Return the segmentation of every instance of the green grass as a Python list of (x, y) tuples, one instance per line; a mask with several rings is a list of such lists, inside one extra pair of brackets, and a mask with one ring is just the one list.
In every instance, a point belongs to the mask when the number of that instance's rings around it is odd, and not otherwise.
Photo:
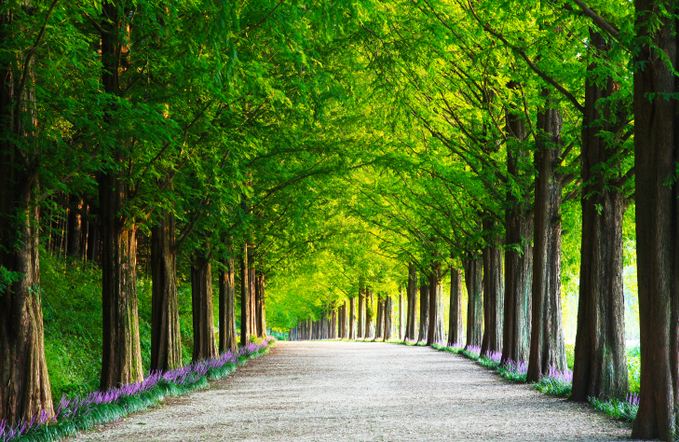
[[(46, 358), (54, 402), (58, 403), (63, 395), (71, 396), (98, 389), (101, 364), (102, 326), (101, 270), (95, 266), (69, 263), (64, 259), (55, 257), (41, 249), (40, 260)], [(139, 275), (137, 289), (140, 335), (143, 369), (146, 374), (150, 367), (151, 339), (151, 280), (143, 275)], [(192, 357), (193, 341), (190, 284), (185, 282), (179, 287), (180, 325), (182, 337), (182, 357), (184, 365), (190, 364)]]

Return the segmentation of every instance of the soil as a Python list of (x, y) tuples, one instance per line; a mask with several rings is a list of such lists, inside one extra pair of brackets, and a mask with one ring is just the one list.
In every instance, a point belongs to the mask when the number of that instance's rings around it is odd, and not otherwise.
[(589, 405), (573, 403), (537, 392), (527, 385), (513, 384), (462, 356), (436, 351), (430, 348), (379, 343), (359, 342), (308, 341), (304, 342), (278, 342), (269, 355), (253, 360), (225, 379), (212, 383), (209, 389), (178, 398), (168, 398), (160, 406), (84, 433), (72, 441), (452, 441), (630, 441), (631, 426), (594, 411)]

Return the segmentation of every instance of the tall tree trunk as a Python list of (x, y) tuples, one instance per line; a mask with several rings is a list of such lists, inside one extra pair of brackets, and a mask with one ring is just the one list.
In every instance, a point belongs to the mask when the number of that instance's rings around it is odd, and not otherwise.
[(266, 280), (265, 275), (260, 272), (256, 274), (256, 319), (257, 323), (258, 337), (266, 337), (266, 316), (265, 301), (266, 297), (265, 293), (266, 285)]
[(427, 334), (429, 327), (429, 296), (430, 298), (429, 289), (429, 280), (427, 275), (422, 274), (420, 277), (420, 286), (419, 290), (420, 298), (420, 314), (418, 342), (427, 342)]
[(407, 301), (408, 302), (407, 313), (407, 321), (405, 339), (410, 340), (416, 339), (416, 335), (417, 309), (417, 271), (414, 264), (410, 262), (408, 269)]
[(342, 320), (343, 324), (343, 337), (346, 339), (350, 339), (349, 331), (350, 329), (349, 320), (349, 316), (348, 301), (345, 301), (343, 305), (343, 316)]
[(336, 310), (332, 310), (331, 315), (331, 334), (330, 338), (332, 339), (336, 339), (338, 338), (337, 327), (337, 312)]
[[(639, 66), (634, 75), (635, 162), (636, 180), (636, 211), (637, 269), (638, 273), (641, 361), (641, 370), (639, 408), (632, 433), (633, 438), (646, 439), (659, 438), (672, 442), (678, 433), (679, 387), (679, 215), (677, 201), (679, 194), (676, 181), (676, 163), (679, 158), (677, 147), (677, 78), (674, 71), (677, 66), (677, 33), (676, 6), (660, 0), (636, 0), (636, 27), (640, 43), (634, 59), (635, 66)], [(665, 13), (664, 7), (672, 8)]]
[(152, 227), (151, 249), (152, 299), (151, 340), (151, 353), (150, 370), (167, 370), (177, 368), (182, 365), (182, 348), (178, 306), (176, 250), (175, 239), (175, 219), (172, 213), (164, 210), (162, 218), (158, 224)]
[[(233, 257), (229, 254), (221, 259), (220, 263), (219, 284), (219, 354), (223, 353), (227, 351), (236, 351), (238, 347), (237, 342), (235, 300), (235, 266)], [(233, 252), (228, 249), (228, 253)]]
[(251, 334), (255, 336), (259, 336), (257, 312), (256, 285), (257, 272), (255, 271), (256, 259), (254, 251), (254, 247), (250, 246), (248, 248), (248, 258), (249, 262), (248, 271), (248, 287), (250, 292), (248, 298), (250, 302), (249, 310), (250, 314), (249, 318), (250, 322), (249, 327)]
[(384, 329), (384, 342), (388, 341), (392, 339), (392, 327), (393, 329), (392, 320), (392, 316), (393, 302), (391, 297), (388, 294), (385, 299), (384, 317), (385, 319), (384, 324), (385, 322)]
[[(624, 397), (629, 388), (625, 340), (623, 276), (623, 242), (622, 238), (623, 216), (626, 206), (624, 195), (609, 176), (616, 176), (608, 168), (622, 152), (618, 141), (607, 142), (602, 133), (616, 130), (612, 127), (624, 119), (619, 110), (620, 105), (607, 100), (619, 86), (609, 77), (602, 84), (599, 80), (587, 79), (585, 90), (585, 108), (582, 128), (582, 177), (584, 184), (582, 195), (582, 236), (580, 285), (572, 400), (585, 401), (591, 396)], [(597, 56), (607, 53), (608, 47), (603, 37), (597, 32), (590, 30), (590, 48), (597, 48)], [(594, 61), (588, 68), (589, 72), (599, 69)], [(645, 229), (647, 225), (639, 224), (638, 229)]]
[(356, 329), (355, 324), (356, 320), (355, 303), (355, 298), (350, 298), (349, 301), (350, 308), (349, 321), (349, 339), (355, 340), (356, 338)]
[(466, 259), (462, 261), (465, 273), (465, 279), (468, 295), (467, 326), (466, 339), (467, 337), (466, 347), (476, 346), (480, 347), (482, 342), (483, 324), (483, 299), (482, 268), (483, 266), (481, 258), (475, 257), (472, 253), (468, 253)]
[(377, 308), (376, 323), (375, 331), (374, 340), (381, 339), (383, 335), (383, 303), (382, 296), (378, 293), (376, 297), (376, 304)]
[(193, 321), (194, 345), (192, 359), (194, 362), (206, 359), (212, 359), (218, 357), (214, 326), (212, 278), (211, 265), (209, 258), (206, 257), (204, 251), (197, 251), (194, 255), (191, 270), (192, 305)]
[[(561, 150), (561, 133), (562, 123), (561, 116), (549, 97), (550, 91), (545, 88), (542, 95), (546, 98), (545, 108), (538, 112), (538, 134), (534, 159), (537, 175), (536, 180), (534, 241), (533, 260), (533, 276), (530, 351), (527, 378), (529, 382), (537, 382), (552, 368), (561, 371), (566, 370), (565, 346), (562, 317), (561, 288), (561, 219), (560, 210), (563, 177), (554, 170), (560, 162)], [(522, 358), (509, 358), (516, 361)]]
[(448, 346), (462, 343), (463, 324), (462, 309), (462, 299), (460, 270), (451, 267), (450, 301), (449, 319)]
[[(54, 416), (50, 384), (45, 357), (39, 262), (39, 212), (35, 195), (39, 188), (38, 169), (43, 167), (39, 158), (21, 148), (22, 143), (31, 144), (30, 136), (36, 122), (31, 105), (33, 92), (32, 68), (24, 65), (20, 58), (7, 53), (0, 59), (0, 422), (5, 421), (11, 426), (21, 421), (27, 422), (44, 409), (49, 417)], [(16, 34), (21, 32), (13, 21), (13, 7), (5, 2), (0, 13), (0, 47), (11, 47)], [(23, 91), (18, 91), (23, 67), (29, 77)]]
[(80, 260), (82, 256), (82, 222), (81, 211), (83, 207), (83, 200), (72, 193), (69, 198), (68, 230), (67, 233), (67, 255), (75, 260)]
[(483, 267), (484, 271), (483, 282), (484, 326), (484, 330), (481, 349), (481, 354), (486, 354), (492, 352), (498, 352), (502, 350), (502, 332), (503, 316), (504, 296), (502, 272), (502, 258), (501, 247), (495, 232), (495, 223), (488, 219), (483, 220), (483, 228), (487, 235), (487, 245), (483, 251)]
[(374, 307), (375, 306), (374, 299), (374, 294), (370, 288), (371, 287), (367, 287), (366, 290), (366, 339), (370, 339), (374, 337), (374, 331), (373, 322), (375, 310)]
[[(130, 220), (121, 215), (127, 203), (127, 188), (121, 170), (113, 169), (100, 172), (98, 176), (99, 200), (99, 214), (102, 243), (102, 252), (103, 343), (102, 370), (100, 384), (102, 391), (119, 385), (143, 380), (141, 351), (139, 337), (138, 311), (136, 289), (136, 228)], [(102, 82), (104, 91), (111, 95), (120, 95), (119, 80), (123, 33), (117, 6), (110, 2), (104, 2), (102, 9), (103, 15), (101, 24)], [(120, 168), (130, 163), (130, 157), (117, 145), (108, 147), (111, 151), (111, 163)], [(118, 140), (116, 144), (126, 141)]]
[[(533, 230), (533, 221), (530, 209), (530, 192), (531, 168), (529, 147), (526, 143), (527, 133), (524, 113), (521, 105), (509, 105), (506, 111), (506, 117), (508, 136), (507, 159), (507, 177), (514, 186), (508, 186), (505, 214), (505, 289), (503, 332), (502, 361), (526, 361), (529, 355), (531, 322), (531, 292), (533, 257), (531, 245)], [(512, 90), (518, 90), (520, 85), (512, 80), (507, 87)]]
[[(41, 303), (38, 246), (38, 210), (35, 205), (34, 194), (37, 187), (37, 174), (18, 167), (11, 157), (14, 147), (3, 143), (3, 151), (0, 158), (0, 268), (4, 271), (0, 278), (0, 382), (0, 421), (5, 420), (11, 426), (20, 420), (27, 422), (44, 408), (49, 416), (53, 415), (52, 397), (45, 356), (42, 308)], [(4, 102), (6, 90), (3, 90), (3, 100), (0, 117), (8, 118)]]
[(442, 337), (437, 332), (437, 328), (439, 316), (442, 313), (439, 309), (439, 297), (438, 299), (440, 283), (440, 265), (437, 263), (433, 263), (429, 277), (429, 287), (428, 291), (429, 295), (429, 310), (428, 314), (429, 320), (426, 344), (430, 346), (435, 343), (442, 340)]
[(399, 323), (398, 330), (398, 335), (397, 339), (402, 341), (404, 334), (403, 336), (404, 331), (403, 320), (403, 303), (404, 299), (403, 294), (403, 286), (401, 285), (399, 289), (399, 302), (398, 309), (399, 315), (398, 319)]
[(250, 300), (249, 275), (248, 264), (248, 245), (244, 244), (241, 251), (240, 258), (241, 301), (241, 329), (240, 346), (247, 346), (250, 342), (250, 335), (252, 332), (250, 326), (252, 314), (250, 310), (251, 303)]
[(364, 283), (362, 279), (359, 282), (358, 304), (357, 336), (358, 339), (365, 339), (365, 292)]

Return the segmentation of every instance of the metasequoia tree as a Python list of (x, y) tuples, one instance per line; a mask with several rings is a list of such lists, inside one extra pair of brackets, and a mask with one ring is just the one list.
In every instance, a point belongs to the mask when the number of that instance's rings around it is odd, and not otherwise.
[(676, 6), (671, 2), (655, 0), (635, 0), (636, 26), (640, 43), (634, 59), (636, 68), (634, 75), (635, 163), (637, 202), (636, 219), (639, 308), (641, 335), (641, 370), (639, 408), (631, 437), (644, 439), (659, 438), (668, 442), (674, 440), (678, 432), (677, 413), (679, 406), (679, 260), (677, 252), (679, 248), (677, 198), (676, 163), (679, 156), (676, 113), (677, 103), (675, 96), (677, 85)]
[(40, 151), (35, 144), (36, 111), (34, 105), (32, 53), (19, 36), (23, 33), (30, 35), (34, 50), (40, 43), (56, 2), (52, 2), (50, 10), (40, 10), (38, 15), (43, 23), (42, 31), (38, 32), (32, 27), (28, 29), (18, 24), (25, 18), (25, 12), (18, 6), (3, 5), (0, 15), (0, 46), (15, 55), (0, 57), (0, 361), (0, 420), (12, 425), (22, 420), (26, 422), (42, 410), (46, 410), (48, 417), (53, 415), (52, 397), (45, 358), (39, 270), (38, 227), (39, 214), (36, 197), (40, 183), (39, 167), (41, 162)]

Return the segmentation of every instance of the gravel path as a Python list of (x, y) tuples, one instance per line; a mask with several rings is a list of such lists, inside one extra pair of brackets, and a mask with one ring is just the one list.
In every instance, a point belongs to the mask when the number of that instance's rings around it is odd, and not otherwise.
[(269, 355), (250, 361), (235, 374), (212, 384), (210, 389), (179, 398), (169, 399), (161, 406), (97, 428), (71, 440), (84, 441), (427, 441), (594, 441), (629, 440), (630, 426), (593, 411), (590, 407), (541, 394), (524, 385), (509, 384), (492, 371), (483, 368), (461, 356), (435, 351), (429, 348), (377, 343), (323, 342), (279, 342)]

